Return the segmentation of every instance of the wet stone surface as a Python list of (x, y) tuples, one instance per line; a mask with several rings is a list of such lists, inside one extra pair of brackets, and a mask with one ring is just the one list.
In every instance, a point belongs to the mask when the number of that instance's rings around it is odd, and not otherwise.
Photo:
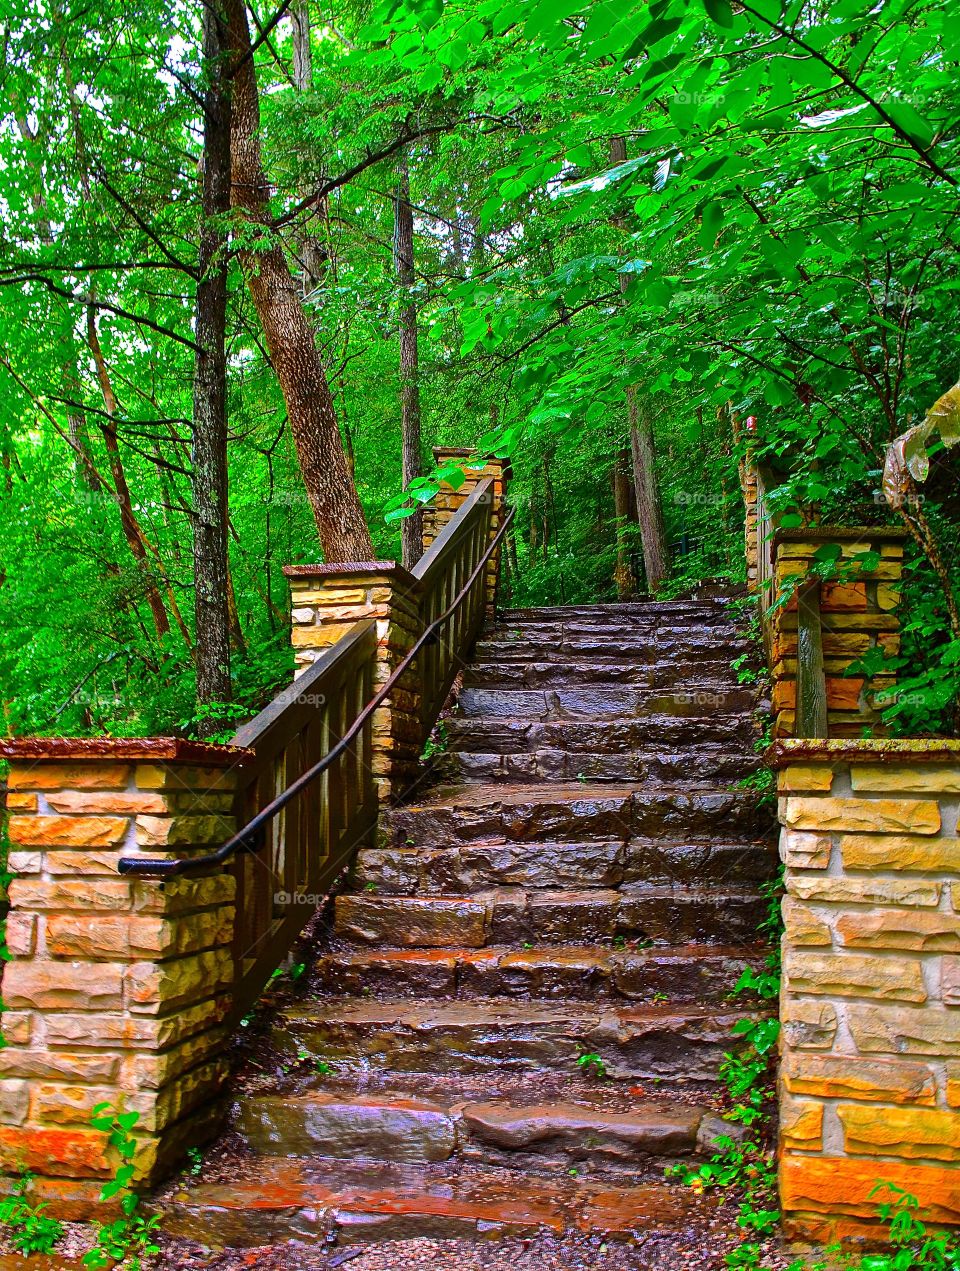
[(324, 1271), (344, 1264), (371, 1271), (499, 1270), (720, 1271), (724, 1250), (739, 1239), (733, 1215), (664, 1178), (665, 1164), (702, 1159), (727, 1124), (717, 1076), (735, 1021), (761, 1007), (726, 999), (744, 967), (764, 960), (755, 930), (765, 908), (758, 888), (774, 871), (771, 812), (737, 782), (755, 769), (755, 698), (728, 665), (743, 645), (722, 601), (700, 600), (507, 612), (484, 636), (447, 729), (448, 744), (411, 802), (386, 813), (377, 845), (361, 851), (353, 878), (337, 898), (301, 981), (249, 1030), (237, 1079), (233, 1129), (208, 1158), (200, 1177), (175, 1180), (158, 1199), (167, 1233), (161, 1266), (236, 1271), (245, 1266)]

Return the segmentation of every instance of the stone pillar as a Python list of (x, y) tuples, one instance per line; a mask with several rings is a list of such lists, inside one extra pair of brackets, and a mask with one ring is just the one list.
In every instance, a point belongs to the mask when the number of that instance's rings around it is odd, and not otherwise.
[(229, 1067), (221, 1051), (233, 977), (234, 880), (228, 871), (160, 881), (118, 874), (120, 856), (182, 854), (213, 850), (232, 834), (237, 769), (249, 751), (166, 739), (148, 741), (51, 739), (1, 742), (0, 753), (10, 761), (8, 784), (10, 899), (7, 937), (11, 958), (2, 975), (4, 1048), (0, 1050), (0, 1170), (13, 1175), (25, 1169), (36, 1175), (35, 1192), (63, 1217), (80, 1217), (93, 1210), (102, 1184), (118, 1167), (103, 1134), (90, 1127), (91, 1110), (101, 1102), (141, 1115), (136, 1127), (138, 1180), (150, 1185), (190, 1146), (215, 1131), (219, 1117), (218, 1092)]
[[(453, 462), (464, 464), (465, 482), (457, 490), (444, 483), (434, 500), (424, 508), (423, 536), (424, 548), (428, 549), (441, 531), (461, 507), (480, 481), (492, 478), (493, 504), (491, 518), (491, 538), (495, 535), (503, 521), (506, 489), (512, 473), (510, 459), (488, 459), (482, 469), (465, 467), (470, 461), (476, 462), (474, 450), (469, 449), (436, 447), (433, 453), (437, 466)], [(500, 548), (491, 557), (487, 572), (487, 612), (491, 617), (495, 608), (500, 571)]]
[[(420, 583), (401, 564), (384, 562), (289, 566), (283, 571), (291, 583), (292, 633), (298, 677), (361, 620), (375, 619), (377, 627), (378, 653), (373, 692), (384, 683), (421, 634)], [(375, 714), (373, 725), (373, 767), (381, 800), (397, 797), (416, 777), (423, 740), (420, 697), (415, 666)]]
[[(898, 605), (905, 531), (877, 527), (845, 528), (810, 526), (799, 529), (777, 531), (774, 540), (774, 587), (777, 598), (783, 594), (789, 579), (806, 576), (815, 562), (815, 553), (826, 545), (835, 545), (841, 552), (838, 565), (866, 551), (875, 552), (879, 560), (874, 570), (857, 572), (848, 579), (821, 584), (820, 603), (830, 736), (861, 736), (865, 726), (882, 735), (877, 695), (888, 694), (895, 684), (894, 674), (845, 674), (849, 667), (876, 647), (891, 656), (900, 652)], [(797, 657), (797, 595), (795, 591), (787, 606), (772, 609), (772, 696), (776, 738), (792, 736), (795, 724)]]
[(960, 1224), (960, 746), (957, 741), (793, 741), (776, 742), (769, 758), (780, 771), (781, 855), (785, 865), (781, 1069), (779, 1086), (781, 1203), (790, 1233), (820, 1240), (867, 1233), (880, 1198), (869, 1196), (877, 1181), (888, 1180), (918, 1196), (924, 1217), (935, 1223)]

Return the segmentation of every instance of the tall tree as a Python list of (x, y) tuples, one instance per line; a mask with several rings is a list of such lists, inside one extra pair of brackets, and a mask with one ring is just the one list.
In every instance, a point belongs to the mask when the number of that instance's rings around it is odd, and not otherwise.
[[(229, 701), (231, 696), (228, 549), (227, 396), (226, 318), (228, 294), (227, 236), (226, 221), (231, 199), (231, 102), (225, 19), (217, 0), (206, 0), (204, 7), (203, 78), (203, 193), (196, 296), (195, 357), (192, 432), (192, 471), (197, 701), (202, 705)], [(206, 721), (210, 732), (217, 728), (216, 718)]]
[[(667, 574), (669, 559), (656, 466), (655, 439), (650, 415), (639, 406), (637, 384), (629, 384), (626, 389), (631, 454), (638, 520), (648, 589), (652, 594), (657, 592)], [(609, 154), (611, 168), (626, 162), (627, 155), (625, 136), (611, 138)], [(622, 295), (627, 293), (630, 279), (628, 274), (620, 273), (620, 288)], [(618, 592), (622, 594), (623, 581), (618, 578)]]
[[(395, 265), (401, 292), (400, 333), (400, 377), (402, 456), (402, 476), (404, 487), (421, 475), (421, 415), (418, 349), (418, 318), (415, 294), (414, 229), (413, 209), (410, 200), (410, 176), (408, 151), (403, 150), (398, 163), (398, 179), (395, 200), (394, 253)], [(403, 563), (409, 570), (422, 556), (423, 517), (420, 505), (416, 503), (414, 513), (401, 521)]]
[(249, 222), (240, 230), (240, 260), (285, 401), (301, 470), (325, 558), (329, 561), (366, 560), (373, 556), (373, 546), (340, 435), (334, 401), (311, 323), (271, 215), (268, 182), (262, 163), (260, 106), (255, 57), (244, 0), (225, 0), (231, 50), (234, 55), (232, 116), (233, 202)]

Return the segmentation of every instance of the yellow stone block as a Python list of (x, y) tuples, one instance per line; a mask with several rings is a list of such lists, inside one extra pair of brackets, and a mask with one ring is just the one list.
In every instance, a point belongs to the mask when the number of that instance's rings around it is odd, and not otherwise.
[(951, 1011), (862, 1004), (851, 1004), (848, 1008), (848, 1022), (853, 1040), (860, 1051), (869, 1054), (913, 1055), (955, 1057), (960, 1047), (960, 1013)]
[(813, 1050), (826, 1050), (833, 1046), (838, 1026), (838, 1016), (835, 1006), (831, 1002), (803, 1000), (787, 996), (782, 1002), (780, 1016), (785, 1045), (788, 1049)]
[(936, 907), (940, 901), (942, 884), (922, 880), (902, 880), (860, 876), (850, 877), (802, 877), (794, 875), (787, 878), (788, 893), (801, 900), (827, 903), (848, 904), (896, 905), (908, 907)]
[(884, 1000), (919, 1003), (927, 1000), (920, 963), (914, 960), (892, 959), (864, 956), (801, 951), (787, 948), (784, 960), (787, 993), (803, 993), (842, 997), (868, 997)]
[(793, 829), (828, 831), (867, 831), (875, 833), (902, 833), (935, 834), (940, 830), (941, 822), (939, 806), (935, 801), (902, 799), (895, 800), (879, 799), (869, 800), (850, 798), (822, 798), (793, 796), (786, 800), (786, 824)]
[(9, 818), (9, 837), (12, 844), (25, 847), (114, 847), (123, 842), (129, 823), (126, 818), (102, 816), (14, 815)]
[(960, 838), (927, 838), (898, 835), (881, 836), (852, 834), (840, 836), (839, 842), (844, 869), (869, 870), (923, 871), (936, 874), (949, 873), (960, 873)]
[(780, 835), (780, 858), (789, 869), (826, 869), (829, 864), (832, 847), (831, 836), (791, 830), (783, 828)]
[(960, 951), (960, 917), (922, 909), (916, 910), (885, 909), (881, 910), (851, 911), (838, 916), (835, 926), (837, 936), (845, 947), (862, 949), (903, 950), (926, 953)]
[(893, 610), (898, 606), (900, 599), (900, 589), (890, 583), (882, 582), (877, 586), (877, 603), (879, 608), (886, 611)]
[(788, 945), (803, 946), (830, 946), (832, 942), (831, 928), (824, 919), (808, 906), (790, 897), (786, 897), (782, 903), (782, 912), (785, 928), (785, 938)]
[(809, 1150), (820, 1150), (823, 1145), (823, 1121), (824, 1105), (813, 1100), (792, 1098), (788, 1095), (781, 1095), (779, 1103), (779, 1126), (782, 1145), (786, 1148)]
[(833, 777), (833, 769), (824, 765), (798, 765), (794, 764), (787, 767), (778, 774), (778, 788), (779, 792), (810, 791), (819, 791), (828, 792), (831, 788)]
[(857, 1104), (839, 1106), (837, 1111), (844, 1133), (845, 1149), (851, 1153), (902, 1157), (908, 1159), (960, 1161), (960, 1113), (923, 1108), (887, 1108), (879, 1115), (876, 1109)]
[(898, 1062), (854, 1056), (797, 1055), (792, 1053), (784, 1056), (781, 1066), (781, 1078), (786, 1089), (792, 1093), (830, 1099), (861, 1100), (872, 1102), (933, 1106), (936, 1102), (936, 1081), (931, 1069), (923, 1064), (908, 1061)]
[(92, 763), (56, 763), (24, 762), (13, 761), (7, 781), (9, 790), (28, 790), (39, 791), (65, 789), (83, 790), (112, 789), (125, 789), (129, 783), (132, 771), (131, 765), (110, 762)]
[(853, 765), (851, 769), (852, 788), (856, 791), (924, 793), (960, 793), (960, 767), (919, 765), (913, 766)]

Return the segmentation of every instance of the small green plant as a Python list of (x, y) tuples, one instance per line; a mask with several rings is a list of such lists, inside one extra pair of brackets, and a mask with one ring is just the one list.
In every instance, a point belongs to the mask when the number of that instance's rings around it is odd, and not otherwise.
[(602, 1080), (608, 1076), (606, 1063), (598, 1053), (584, 1053), (576, 1061), (577, 1065), (585, 1075)]
[(328, 1063), (321, 1059), (316, 1059), (314, 1066), (314, 1070), (317, 1075), (326, 1076), (332, 1072), (332, 1068)]
[(426, 761), (437, 755), (446, 753), (449, 743), (448, 729), (445, 722), (441, 720), (437, 724), (424, 746), (420, 757), (422, 761)]
[(731, 668), (737, 672), (737, 683), (743, 685), (751, 685), (756, 683), (761, 679), (761, 674), (751, 663), (751, 653), (747, 652), (734, 659), (731, 663)]
[(656, 991), (651, 999), (654, 1004), (661, 1004), (669, 1002), (669, 995), (661, 991)]
[(36, 1253), (47, 1254), (51, 1252), (64, 1234), (63, 1224), (44, 1214), (45, 1204), (30, 1205), (27, 1196), (33, 1176), (25, 1172), (17, 1183), (12, 1194), (0, 1200), (0, 1224), (14, 1250), (24, 1255)]
[(195, 1177), (199, 1175), (202, 1171), (204, 1162), (202, 1151), (197, 1147), (191, 1147), (187, 1149), (188, 1172)]
[(84, 1255), (83, 1264), (97, 1271), (124, 1260), (130, 1271), (141, 1271), (143, 1257), (160, 1252), (154, 1237), (160, 1219), (155, 1215), (148, 1218), (138, 1213), (140, 1198), (130, 1185), (134, 1176), (137, 1142), (132, 1132), (140, 1118), (136, 1112), (123, 1113), (105, 1102), (95, 1106), (90, 1124), (107, 1135), (108, 1142), (120, 1158), (120, 1164), (114, 1177), (101, 1188), (100, 1201), (107, 1201), (119, 1198), (120, 1215), (113, 1223), (99, 1223), (95, 1245)]

